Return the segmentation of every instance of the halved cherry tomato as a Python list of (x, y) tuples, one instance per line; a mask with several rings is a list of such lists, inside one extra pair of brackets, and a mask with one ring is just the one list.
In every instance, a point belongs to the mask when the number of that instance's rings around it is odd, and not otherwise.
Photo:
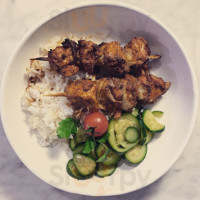
[[(84, 129), (87, 130), (88, 130), (88, 128), (92, 127), (96, 127), (95, 130), (94, 136), (97, 137), (101, 136), (106, 133), (106, 132), (108, 128), (108, 120), (105, 115), (99, 112), (96, 112), (89, 114), (85, 117), (84, 122)], [(91, 133), (87, 133), (90, 134), (91, 136)]]

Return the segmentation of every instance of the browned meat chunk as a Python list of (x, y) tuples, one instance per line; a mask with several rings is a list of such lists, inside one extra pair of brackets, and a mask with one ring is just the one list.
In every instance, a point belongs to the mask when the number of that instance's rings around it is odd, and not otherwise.
[(78, 43), (78, 49), (79, 47), (78, 54), (78, 61), (80, 65), (81, 66), (82, 66), (84, 70), (90, 74), (93, 74), (94, 72), (94, 67), (96, 63), (97, 59), (96, 58), (95, 52), (98, 48), (98, 45), (92, 42), (93, 41), (79, 40)]
[(61, 68), (64, 66), (68, 65), (74, 61), (74, 58), (72, 54), (72, 50), (70, 48), (66, 49), (62, 46), (59, 46), (54, 49), (55, 50), (50, 50), (48, 54), (49, 60), (50, 60), (50, 64), (51, 66), (56, 65), (56, 67)]
[(76, 53), (77, 45), (75, 42), (68, 39), (66, 39), (63, 43), (62, 42), (63, 46), (59, 46), (54, 49), (55, 50), (50, 50), (48, 53), (48, 58), (51, 68), (57, 71), (57, 72), (61, 73), (65, 76), (71, 76), (77, 73), (79, 70), (78, 66), (74, 63), (76, 63)]
[(129, 43), (125, 45), (124, 50), (124, 55), (129, 66), (136, 65), (143, 65), (149, 58), (151, 51), (150, 53), (150, 48), (146, 40), (140, 37), (134, 37)]
[(75, 65), (68, 65), (63, 67), (62, 67), (60, 71), (62, 75), (63, 74), (65, 77), (69, 77), (75, 74), (79, 71), (79, 67)]
[(118, 42), (114, 41), (113, 42), (107, 43), (103, 43), (99, 45), (99, 49), (97, 50), (95, 54), (97, 55), (97, 62), (96, 64), (101, 67), (101, 72), (102, 72), (104, 76), (119, 76), (124, 75), (124, 74), (129, 72), (129, 67), (126, 62), (126, 60), (124, 56), (123, 49)]
[(138, 102), (144, 104), (151, 104), (153, 103), (162, 95), (168, 90), (171, 84), (170, 82), (163, 82), (165, 81), (161, 78), (155, 76), (151, 74), (150, 75), (142, 76), (138, 77), (139, 82), (138, 83), (137, 88), (138, 96), (137, 94), (138, 100)]
[(98, 110), (98, 103), (96, 97), (97, 88), (95, 80), (94, 82), (90, 80), (86, 80), (78, 79), (80, 80), (76, 80), (68, 84), (66, 88), (66, 96), (75, 112), (75, 114), (78, 118), (82, 113), (89, 111), (93, 111)]

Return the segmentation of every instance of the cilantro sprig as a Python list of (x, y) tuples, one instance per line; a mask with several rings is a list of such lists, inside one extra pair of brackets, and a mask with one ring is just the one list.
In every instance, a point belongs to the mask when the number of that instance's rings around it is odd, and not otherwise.
[[(96, 127), (90, 127), (84, 132), (90, 133), (90, 137), (87, 140), (84, 145), (83, 151), (81, 151), (85, 154), (88, 154), (93, 150), (95, 149), (97, 143), (103, 144), (105, 148), (106, 148), (104, 153), (101, 157), (100, 156), (96, 162), (102, 162), (106, 159), (108, 154), (111, 150), (107, 147), (106, 142), (107, 141), (110, 134), (107, 131), (106, 134), (104, 136), (97, 140), (96, 139), (94, 136), (95, 130)], [(69, 139), (71, 135), (74, 135), (77, 131), (77, 130), (79, 123), (74, 119), (69, 117), (59, 122), (57, 130), (57, 137), (60, 138), (64, 138)]]
[(69, 139), (70, 137), (70, 135), (72, 135), (76, 133), (77, 131), (78, 123), (75, 119), (71, 118), (67, 118), (65, 119), (60, 122), (59, 122), (57, 130), (57, 137), (60, 138), (64, 138)]
[(84, 146), (83, 151), (84, 154), (88, 154), (95, 148), (95, 144), (92, 138), (90, 137), (86, 142)]

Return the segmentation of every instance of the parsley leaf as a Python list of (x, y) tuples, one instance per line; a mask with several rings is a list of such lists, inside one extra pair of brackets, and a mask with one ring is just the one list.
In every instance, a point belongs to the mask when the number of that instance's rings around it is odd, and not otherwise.
[(108, 154), (111, 150), (106, 146), (106, 148), (105, 153), (95, 162), (102, 162), (106, 159)]
[(110, 135), (109, 131), (108, 133), (107, 131), (106, 134), (100, 139), (96, 141), (100, 143), (105, 143), (108, 139), (108, 138)]
[(57, 137), (60, 138), (64, 138), (68, 139), (69, 138), (71, 134), (75, 134), (77, 131), (77, 121), (75, 119), (71, 118), (67, 118), (65, 119), (60, 122), (59, 122), (58, 126), (59, 125), (57, 129)]
[(89, 138), (84, 145), (83, 151), (81, 151), (85, 154), (88, 154), (89, 153), (94, 149), (95, 145), (95, 143), (92, 138)]

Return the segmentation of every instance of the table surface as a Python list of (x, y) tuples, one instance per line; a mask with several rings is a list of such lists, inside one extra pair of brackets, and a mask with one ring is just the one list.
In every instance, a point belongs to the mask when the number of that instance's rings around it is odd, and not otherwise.
[[(200, 148), (200, 112), (198, 112), (197, 120), (191, 137), (184, 151), (180, 157), (170, 170), (165, 175), (155, 182), (147, 187), (131, 193), (123, 195), (111, 197), (107, 197), (107, 199), (137, 199), (144, 200), (155, 199), (153, 200), (168, 199), (195, 200), (200, 199), (200, 172), (199, 168), (200, 164), (200, 155), (198, 152)], [(50, 186), (39, 179), (26, 168), (16, 155), (9, 143), (6, 137), (0, 121), (0, 200), (25, 200), (46, 199), (50, 200), (57, 199), (61, 200), (66, 199), (74, 200), (91, 199), (103, 199), (106, 197), (90, 197), (63, 192)], [(67, 8), (67, 6), (78, 2), (77, 0), (27, 0), (0, 0), (0, 42), (1, 46), (0, 51), (0, 82), (2, 79), (3, 73), (11, 54), (24, 35), (31, 27), (39, 22), (43, 17), (57, 14), (60, 9)], [(168, 0), (156, 0), (152, 1), (144, 0), (126, 0), (125, 2), (134, 5), (147, 11), (165, 23), (175, 34), (179, 39), (190, 58), (194, 67), (197, 77), (200, 77), (200, 68), (197, 67), (200, 60), (199, 51), (200, 53), (200, 25), (199, 21), (200, 17), (200, 0)], [(198, 85), (200, 85), (200, 79), (198, 79)]]

